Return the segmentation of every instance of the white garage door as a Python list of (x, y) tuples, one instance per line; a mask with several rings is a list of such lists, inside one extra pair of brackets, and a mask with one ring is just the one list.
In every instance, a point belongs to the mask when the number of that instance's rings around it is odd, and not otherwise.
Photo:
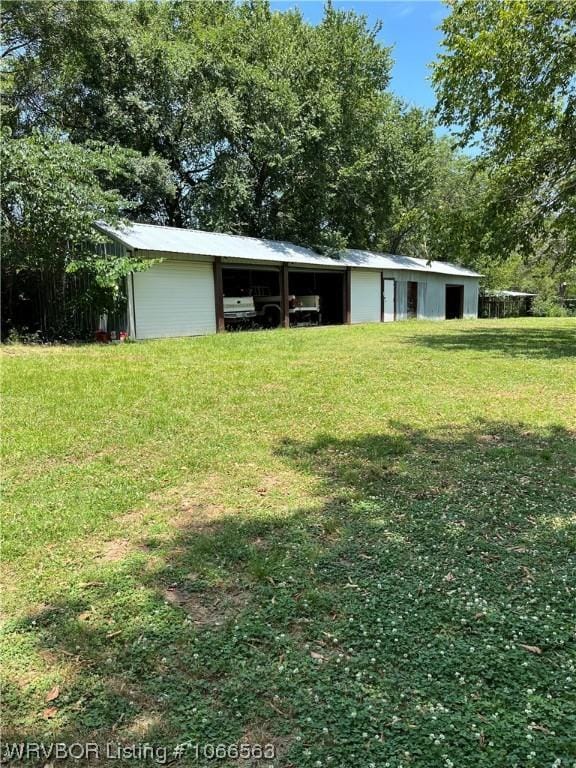
[(134, 294), (135, 334), (138, 339), (200, 335), (216, 332), (213, 269), (212, 263), (166, 261), (155, 265), (146, 271), (134, 273)]
[(361, 270), (357, 270), (353, 269), (351, 275), (351, 319), (352, 323), (360, 323), (381, 322), (381, 296), (382, 292), (381, 279), (381, 273), (377, 271)]

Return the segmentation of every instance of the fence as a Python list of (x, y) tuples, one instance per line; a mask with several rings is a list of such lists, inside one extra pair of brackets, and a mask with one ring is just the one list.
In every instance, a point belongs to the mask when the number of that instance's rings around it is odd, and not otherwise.
[[(4, 273), (2, 283), (2, 322), (1, 327), (2, 339), (6, 340), (12, 334), (44, 341), (85, 340), (92, 339), (99, 326), (105, 294), (88, 275), (80, 273), (73, 274), (23, 270), (18, 272)], [(126, 328), (127, 318), (124, 285), (121, 285), (119, 298), (114, 309), (108, 309), (108, 330), (122, 330)]]
[(480, 318), (501, 318), (525, 316), (530, 315), (532, 310), (533, 296), (502, 296), (486, 294), (481, 294), (479, 298), (479, 310), (478, 314)]

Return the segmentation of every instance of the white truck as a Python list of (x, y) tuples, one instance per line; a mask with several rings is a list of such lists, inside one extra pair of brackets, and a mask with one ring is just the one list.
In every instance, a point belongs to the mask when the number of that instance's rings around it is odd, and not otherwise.
[(254, 320), (257, 316), (254, 300), (252, 296), (224, 296), (223, 302), (224, 306), (224, 323), (230, 327), (237, 327), (243, 324), (247, 324)]
[[(321, 321), (320, 295), (289, 295), (289, 317), (291, 325), (320, 325)], [(266, 327), (276, 327), (280, 324), (282, 315), (281, 304), (281, 297), (277, 295), (261, 294), (255, 288), (254, 303), (258, 317)]]

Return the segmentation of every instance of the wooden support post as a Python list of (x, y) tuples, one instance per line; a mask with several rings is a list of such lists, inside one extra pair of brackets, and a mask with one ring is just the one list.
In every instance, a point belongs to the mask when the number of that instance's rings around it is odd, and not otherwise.
[(351, 267), (347, 267), (344, 279), (344, 324), (351, 324), (351, 278), (352, 276)]
[(225, 330), (224, 311), (223, 279), (222, 272), (222, 264), (221, 257), (215, 257), (213, 264), (214, 280), (215, 305), (216, 327), (216, 332), (222, 332)]
[(289, 306), (289, 277), (288, 266), (286, 263), (282, 265), (280, 272), (280, 285), (281, 307), (281, 319), (280, 326), (288, 329), (290, 325)]

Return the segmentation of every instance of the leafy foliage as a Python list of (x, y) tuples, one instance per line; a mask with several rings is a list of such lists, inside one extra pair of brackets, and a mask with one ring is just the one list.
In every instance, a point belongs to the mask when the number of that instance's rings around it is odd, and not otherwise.
[[(14, 86), (10, 101), (15, 132), (58, 126), (75, 143), (94, 138), (164, 158), (172, 174), (174, 190), (149, 211), (147, 220), (179, 226), (192, 226), (290, 240), (335, 250), (344, 246), (376, 248), (445, 259), (445, 231), (436, 236), (438, 197), (442, 197), (436, 178), (456, 159), (446, 143), (435, 140), (433, 118), (419, 109), (407, 109), (387, 91), (391, 66), (390, 52), (376, 41), (379, 28), (369, 29), (362, 17), (327, 6), (322, 22), (316, 28), (306, 23), (298, 11), (272, 12), (266, 3), (188, 3), (144, 1), (112, 4), (96, 1), (83, 5), (79, 24), (77, 2), (53, 3), (54, 27), (37, 32), (32, 22), (35, 11), (27, 3), (13, 5), (13, 25), (21, 32), (25, 52), (13, 62)], [(46, 26), (50, 13), (40, 16)]]
[(555, 298), (536, 297), (533, 303), (532, 314), (536, 316), (549, 317), (566, 317), (570, 315), (570, 311), (565, 307)]
[[(31, 302), (37, 306), (28, 316), (37, 321), (31, 328), (52, 336), (68, 333), (74, 315), (80, 312), (89, 313), (86, 322), (96, 313), (114, 310), (121, 301), (118, 282), (127, 272), (143, 266), (120, 250), (104, 246), (92, 225), (97, 218), (116, 221), (125, 213), (148, 207), (160, 183), (163, 165), (155, 158), (143, 158), (134, 152), (95, 143), (80, 145), (61, 140), (54, 136), (34, 134), (13, 140), (6, 133), (0, 149), (2, 193), (1, 218), (3, 251), (4, 331), (20, 324), (22, 307)], [(119, 189), (128, 194), (135, 192), (132, 201), (121, 195)]]
[[(568, 263), (574, 250), (574, 152), (573, 6), (551, 3), (457, 1), (443, 26), (447, 51), (434, 70), (442, 121), (463, 124), (462, 144), (481, 136), (486, 152), (475, 161), (464, 156), (446, 139), (436, 139), (433, 115), (404, 105), (388, 91), (392, 57), (362, 16), (327, 5), (322, 23), (311, 27), (297, 10), (273, 12), (265, 0), (241, 3), (225, 0), (216, 2), (65, 0), (3, 2), (3, 123), (13, 131), (8, 143), (31, 138), (36, 130), (53, 144), (57, 165), (62, 152), (99, 153), (101, 167), (90, 172), (113, 217), (124, 213), (143, 221), (291, 240), (334, 252), (348, 246), (461, 262), (489, 273), (489, 282), (506, 272), (494, 263), (541, 255), (550, 276), (555, 265)], [(74, 186), (78, 179), (67, 173), (68, 220), (57, 212), (48, 229), (75, 243), (72, 206), (86, 205), (77, 215), (83, 223), (94, 208)], [(17, 248), (13, 228), (11, 264), (23, 266), (33, 253), (49, 254), (39, 221), (36, 234), (19, 229), (24, 239)], [(111, 264), (92, 258), (90, 245), (84, 257), (92, 273), (99, 263), (101, 280)], [(55, 262), (63, 267), (62, 247), (53, 250)], [(117, 276), (110, 267), (108, 283)]]
[(380, 46), (362, 18), (328, 8), (319, 27), (308, 26), (298, 12), (272, 13), (266, 3), (82, 3), (68, 2), (51, 6), (57, 17), (57, 32), (31, 33), (24, 23), (33, 12), (26, 3), (13, 6), (14, 25), (27, 40), (23, 54), (14, 61), (14, 85), (11, 101), (15, 131), (56, 125), (77, 143), (92, 138), (129, 147), (147, 155), (153, 151), (166, 160), (173, 174), (175, 194), (165, 199), (150, 218), (178, 226), (195, 225), (272, 237), (285, 237), (314, 244), (346, 242), (365, 246), (389, 213), (392, 152), (386, 138), (387, 123), (398, 115), (397, 105), (386, 92), (391, 64), (388, 50)]
[(551, 0), (535, 3), (512, 0), (456, 0), (451, 4), (452, 12), (443, 22), (444, 44), (448, 52), (440, 56), (433, 73), (438, 93), (438, 113), (444, 124), (462, 124), (461, 140), (463, 144), (474, 140), (481, 141), (491, 173), (492, 192), (490, 210), (495, 243), (502, 254), (518, 247), (525, 252), (536, 251), (553, 253), (559, 260), (572, 261), (576, 250), (576, 27), (576, 7), (574, 3)]

